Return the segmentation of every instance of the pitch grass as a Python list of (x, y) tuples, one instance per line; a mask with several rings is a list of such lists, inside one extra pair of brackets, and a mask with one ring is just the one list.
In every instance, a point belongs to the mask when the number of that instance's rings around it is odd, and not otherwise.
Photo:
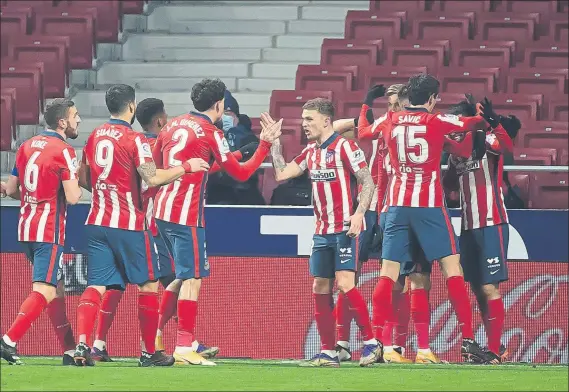
[(40, 358), (26, 357), (24, 366), (9, 366), (2, 360), (0, 390), (5, 391), (25, 390), (30, 391), (198, 391), (234, 391), (243, 390), (266, 391), (413, 391), (568, 391), (568, 366), (562, 366), (507, 364), (500, 366), (446, 365), (376, 365), (370, 368), (359, 368), (356, 363), (342, 364), (341, 369), (309, 368), (300, 368), (297, 361), (263, 361), (218, 359), (218, 367), (176, 366), (169, 368), (138, 368), (135, 359), (129, 359), (107, 364), (99, 363), (93, 368), (60, 367), (61, 358)]

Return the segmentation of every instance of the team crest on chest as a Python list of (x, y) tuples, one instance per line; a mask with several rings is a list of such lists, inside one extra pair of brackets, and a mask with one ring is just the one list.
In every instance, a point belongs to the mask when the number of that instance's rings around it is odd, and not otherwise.
[(326, 154), (326, 159), (325, 159), (327, 164), (334, 163), (335, 151), (327, 151)]

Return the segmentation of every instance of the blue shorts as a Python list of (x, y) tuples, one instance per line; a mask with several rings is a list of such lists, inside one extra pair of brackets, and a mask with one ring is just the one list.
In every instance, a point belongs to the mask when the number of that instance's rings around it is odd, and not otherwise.
[(59, 280), (63, 279), (63, 246), (58, 244), (41, 242), (21, 242), (26, 256), (33, 265), (32, 282), (41, 282), (57, 286)]
[(117, 285), (125, 287), (127, 283), (140, 285), (148, 281), (157, 281), (159, 272), (158, 257), (152, 234), (148, 231), (134, 231), (91, 225), (86, 225), (86, 232), (88, 240), (88, 272), (87, 276), (88, 285), (106, 286)]
[(158, 277), (161, 278), (173, 276), (175, 272), (174, 260), (169, 251), (161, 235), (159, 234), (153, 238), (155, 243), (158, 255), (158, 259), (159, 269)]
[(378, 213), (375, 211), (368, 210), (365, 214), (366, 229), (359, 235), (359, 261), (364, 262), (368, 261), (371, 256), (375, 258), (380, 258), (381, 248), (381, 235), (378, 220)]
[(181, 279), (204, 278), (210, 276), (210, 266), (207, 257), (206, 249), (205, 228), (181, 225), (156, 219), (156, 222), (165, 244), (168, 250), (174, 259), (176, 276), (177, 279)]
[[(400, 276), (407, 276), (413, 273), (426, 273), (430, 274), (432, 269), (432, 264), (427, 260), (423, 251), (420, 247), (416, 238), (412, 234), (412, 240), (410, 245), (412, 260), (411, 262), (406, 262), (401, 264), (400, 272)], [(385, 226), (386, 217), (386, 213), (382, 212), (380, 215), (379, 221), (380, 233), (383, 233)]]
[(460, 237), (461, 259), (461, 264), (463, 268), (465, 280), (474, 285), (496, 284), (508, 280), (507, 255), (509, 236), (509, 224), (504, 224), (469, 230), (463, 230)]
[(413, 257), (411, 244), (415, 239), (429, 262), (451, 255), (459, 253), (458, 241), (451, 222), (447, 207), (436, 208), (402, 207), (389, 207), (386, 213), (382, 252), (382, 258), (388, 260), (402, 263), (413, 262)]
[(311, 276), (331, 279), (335, 278), (335, 272), (345, 270), (357, 271), (359, 247), (358, 245), (359, 239), (348, 237), (345, 231), (341, 233), (320, 235), (314, 235), (312, 248), (309, 264)]

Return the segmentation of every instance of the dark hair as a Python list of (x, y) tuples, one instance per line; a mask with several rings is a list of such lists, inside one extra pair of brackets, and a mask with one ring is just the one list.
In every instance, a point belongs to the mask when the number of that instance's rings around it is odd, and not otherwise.
[(472, 117), (476, 115), (476, 107), (464, 99), (463, 101), (461, 101), (457, 104), (451, 106), (448, 110), (448, 114), (458, 115), (459, 116)]
[(64, 98), (56, 98), (46, 106), (44, 113), (44, 120), (48, 128), (54, 130), (58, 128), (58, 124), (59, 120), (67, 118), (68, 114), (70, 108), (75, 106), (74, 102), (68, 99)]
[(335, 113), (335, 109), (333, 104), (330, 100), (323, 98), (316, 98), (308, 101), (303, 105), (302, 110), (315, 110), (319, 113), (326, 116), (333, 118)]
[(411, 77), (408, 82), (407, 89), (410, 103), (413, 105), (422, 105), (428, 102), (430, 97), (434, 95), (437, 96), (439, 92), (440, 82), (434, 77), (430, 75), (426, 74), (420, 74)]
[(106, 92), (105, 97), (106, 105), (109, 111), (113, 115), (117, 115), (123, 113), (127, 108), (129, 104), (135, 102), (135, 92), (134, 88), (128, 85), (124, 84), (118, 84), (110, 87)]
[(211, 108), (217, 102), (221, 101), (224, 97), (226, 86), (220, 79), (204, 79), (193, 86), (191, 92), (191, 99), (194, 107), (197, 111), (202, 112)]
[(135, 115), (138, 122), (144, 127), (150, 124), (155, 116), (164, 112), (164, 104), (162, 100), (155, 98), (147, 98), (138, 103)]

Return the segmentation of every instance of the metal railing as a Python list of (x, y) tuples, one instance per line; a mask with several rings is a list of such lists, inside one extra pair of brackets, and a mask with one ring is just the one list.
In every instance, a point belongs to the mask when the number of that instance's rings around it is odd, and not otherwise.
[[(569, 166), (537, 166), (515, 165), (507, 165), (509, 166), (504, 166), (504, 170), (509, 171), (519, 171), (526, 172), (524, 171), (546, 172), (569, 172)], [(264, 162), (261, 166), (261, 168), (272, 168), (272, 164)], [(446, 165), (441, 165), (442, 170), (447, 170), (448, 166)]]

